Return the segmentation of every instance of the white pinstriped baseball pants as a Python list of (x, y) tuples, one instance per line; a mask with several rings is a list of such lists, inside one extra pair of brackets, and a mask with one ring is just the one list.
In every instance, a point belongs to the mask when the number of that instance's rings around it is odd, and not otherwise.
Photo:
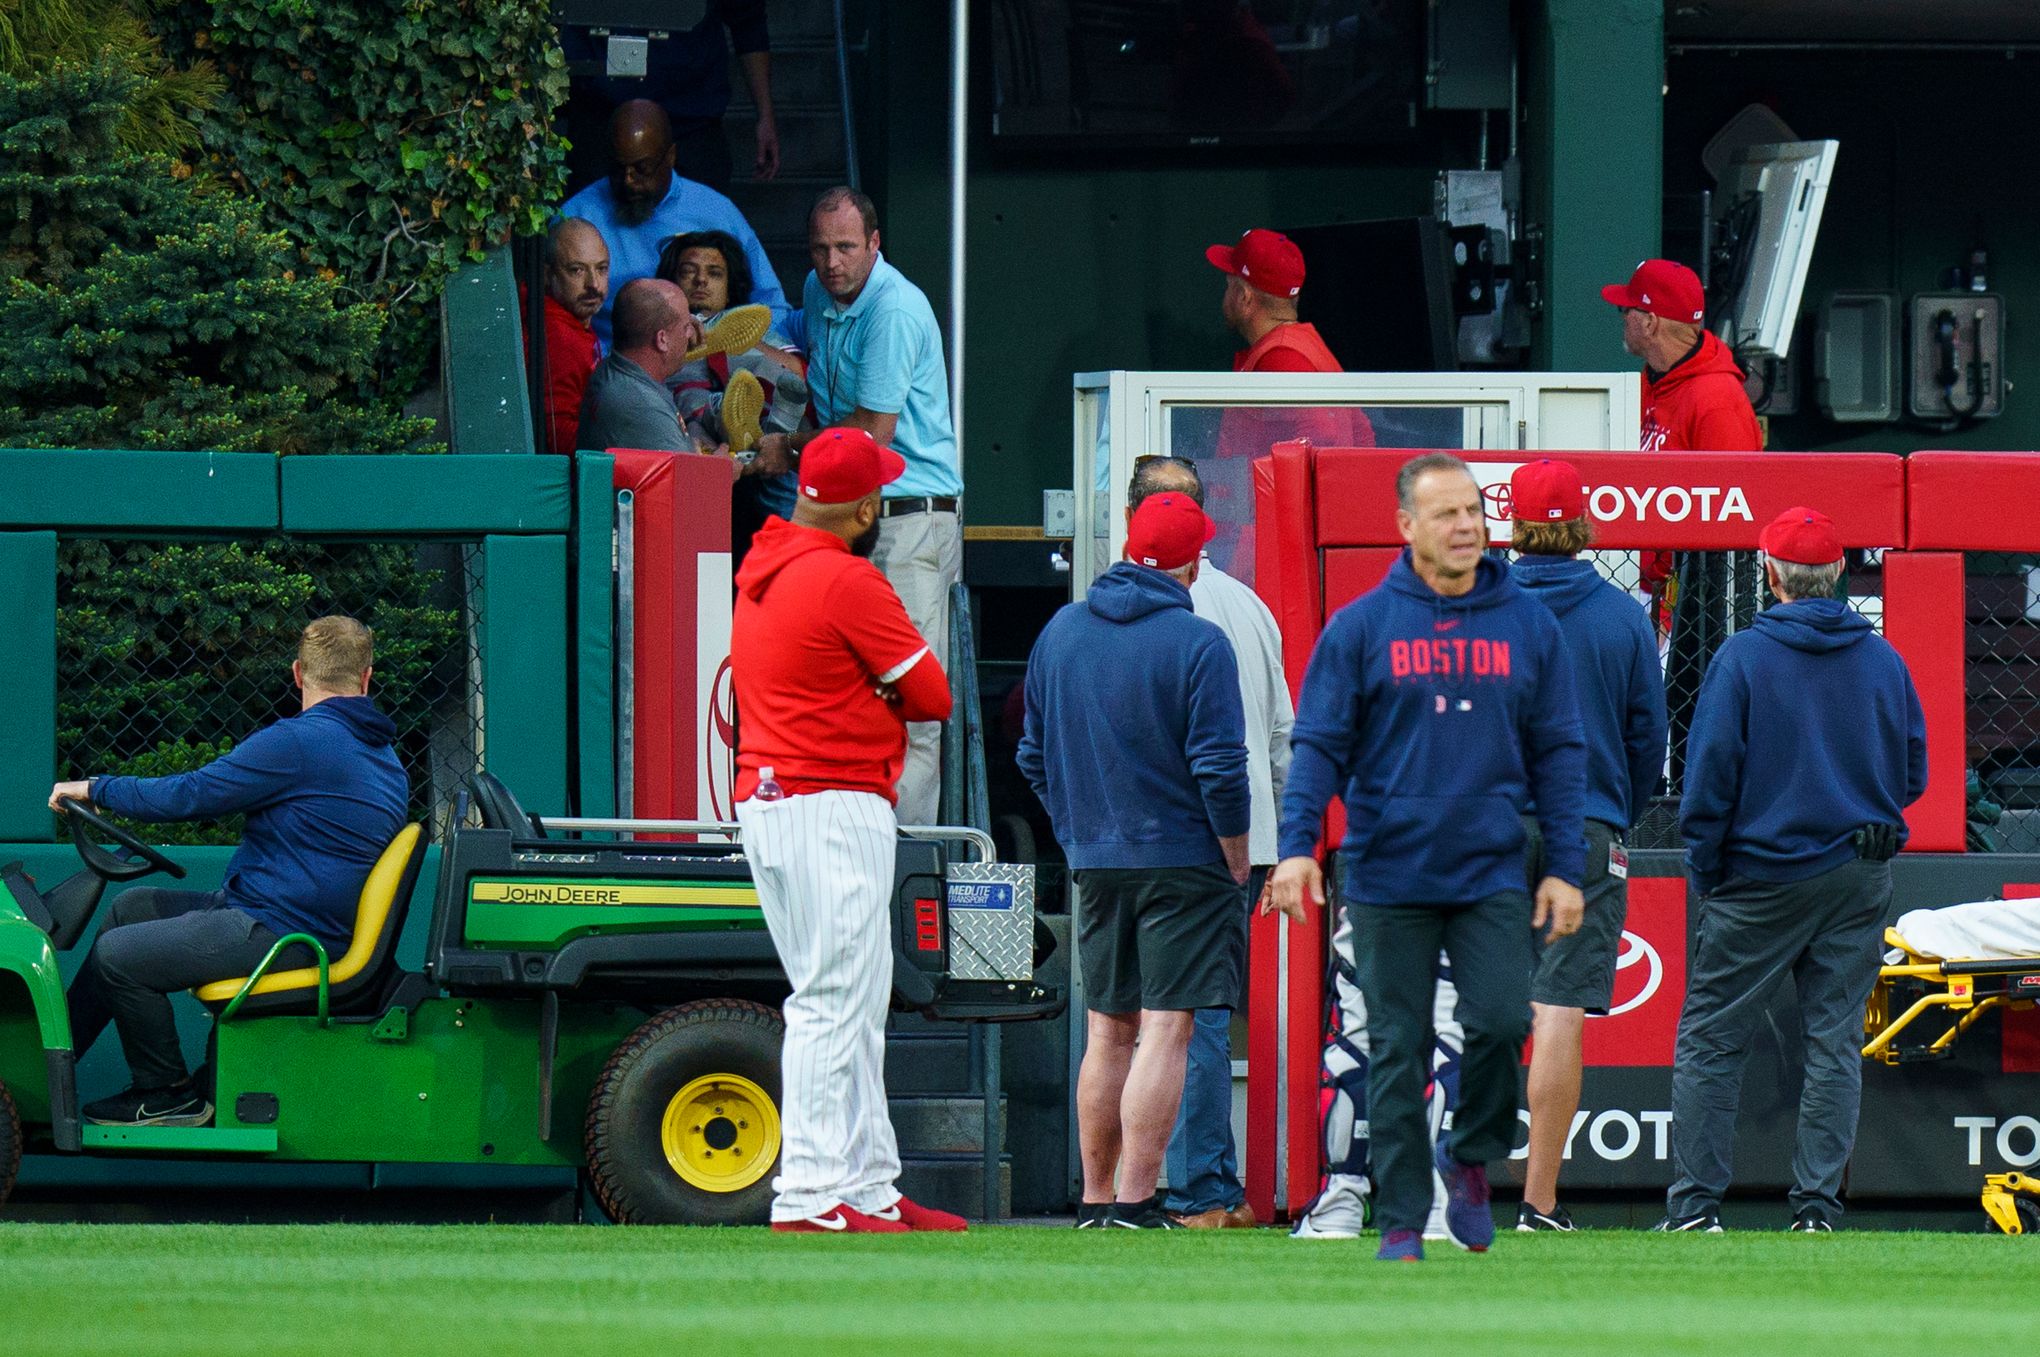
[(886, 1209), (898, 1200), (899, 1155), (883, 1082), (884, 1028), (892, 986), (890, 907), (896, 856), (896, 819), (890, 802), (875, 794), (832, 790), (766, 802), (747, 800), (735, 808), (768, 930), (791, 983), (782, 1056), (782, 1151), (771, 1218), (783, 1222), (819, 1215), (840, 1203), (867, 1213)]

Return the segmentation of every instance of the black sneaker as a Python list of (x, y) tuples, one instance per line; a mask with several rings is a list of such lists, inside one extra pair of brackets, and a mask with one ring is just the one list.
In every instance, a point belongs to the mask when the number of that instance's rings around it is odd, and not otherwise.
[(1112, 1203), (1099, 1203), (1081, 1202), (1078, 1206), (1077, 1217), (1074, 1228), (1081, 1229), (1103, 1228), (1107, 1226), (1112, 1209)]
[(190, 1081), (169, 1088), (149, 1089), (132, 1088), (120, 1094), (86, 1105), (82, 1110), (83, 1120), (95, 1125), (127, 1126), (202, 1127), (212, 1121), (214, 1106)]
[(1163, 1194), (1158, 1193), (1144, 1201), (1132, 1203), (1116, 1202), (1112, 1204), (1105, 1224), (1109, 1227), (1135, 1229), (1183, 1229), (1176, 1219), (1170, 1216), (1163, 1208)]
[(1556, 1205), (1548, 1212), (1537, 1210), (1526, 1201), (1520, 1204), (1516, 1227), (1517, 1232), (1536, 1232), (1545, 1231), (1572, 1232), (1577, 1228), (1563, 1205)]
[(1694, 1232), (1710, 1234), (1720, 1234), (1724, 1232), (1718, 1212), (1710, 1210), (1685, 1216), (1665, 1216), (1652, 1229), (1657, 1232)]
[(1823, 1213), (1816, 1207), (1808, 1207), (1800, 1210), (1796, 1215), (1788, 1228), (1789, 1233), (1833, 1233), (1833, 1226)]

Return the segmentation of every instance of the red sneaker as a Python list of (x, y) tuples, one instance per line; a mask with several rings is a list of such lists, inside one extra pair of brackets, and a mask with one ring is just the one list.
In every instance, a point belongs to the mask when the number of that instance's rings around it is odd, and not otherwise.
[(772, 1222), (771, 1230), (781, 1233), (888, 1233), (907, 1232), (911, 1227), (898, 1218), (886, 1219), (860, 1212), (839, 1203), (827, 1211), (802, 1219)]
[(919, 1205), (902, 1195), (892, 1206), (871, 1215), (881, 1221), (897, 1221), (912, 1231), (933, 1232), (964, 1232), (968, 1227), (962, 1216)]

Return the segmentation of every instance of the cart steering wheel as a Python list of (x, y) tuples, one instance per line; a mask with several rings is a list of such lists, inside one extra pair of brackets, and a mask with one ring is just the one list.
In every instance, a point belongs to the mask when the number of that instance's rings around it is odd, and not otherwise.
[[(179, 880), (187, 876), (184, 868), (128, 831), (113, 824), (79, 800), (66, 797), (61, 803), (67, 819), (67, 826), (78, 853), (90, 870), (109, 882), (125, 882), (159, 871)], [(88, 830), (95, 830), (141, 860), (137, 861), (116, 856), (94, 842), (88, 834)]]

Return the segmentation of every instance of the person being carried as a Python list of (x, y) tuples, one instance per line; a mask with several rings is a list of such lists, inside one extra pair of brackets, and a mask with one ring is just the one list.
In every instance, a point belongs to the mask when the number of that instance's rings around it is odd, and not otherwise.
[[(790, 308), (764, 249), (741, 210), (726, 196), (675, 171), (675, 146), (670, 117), (657, 104), (638, 98), (618, 107), (611, 123), (611, 170), (609, 176), (575, 193), (560, 208), (560, 216), (588, 220), (603, 234), (611, 259), (612, 303), (626, 284), (654, 276), (663, 243), (677, 233), (721, 229), (740, 241), (755, 280), (755, 301), (771, 309), (773, 323), (783, 327)], [(612, 305), (606, 303), (592, 322), (597, 336), (606, 344), (611, 342)]]
[[(204, 768), (166, 777), (99, 776), (54, 784), (49, 804), (60, 812), (73, 800), (143, 822), (168, 822), (246, 815), (242, 841), (229, 861), (221, 890), (207, 892), (136, 886), (117, 895), (69, 992), (74, 1051), (82, 1057), (110, 1023), (117, 1029), (134, 1081), (125, 1092), (84, 1106), (83, 1117), (94, 1124), (200, 1126), (212, 1118), (210, 1095), (187, 1072), (169, 994), (249, 972), (288, 933), (309, 933), (336, 956), (350, 942), (359, 895), (375, 862), (404, 823), (409, 783), (393, 749), (396, 727), (367, 694), (373, 667), (373, 631), (352, 618), (328, 615), (305, 626), (291, 671), (304, 703), (299, 714), (265, 727)], [(308, 947), (292, 946), (277, 961), (280, 969), (317, 964)]]

